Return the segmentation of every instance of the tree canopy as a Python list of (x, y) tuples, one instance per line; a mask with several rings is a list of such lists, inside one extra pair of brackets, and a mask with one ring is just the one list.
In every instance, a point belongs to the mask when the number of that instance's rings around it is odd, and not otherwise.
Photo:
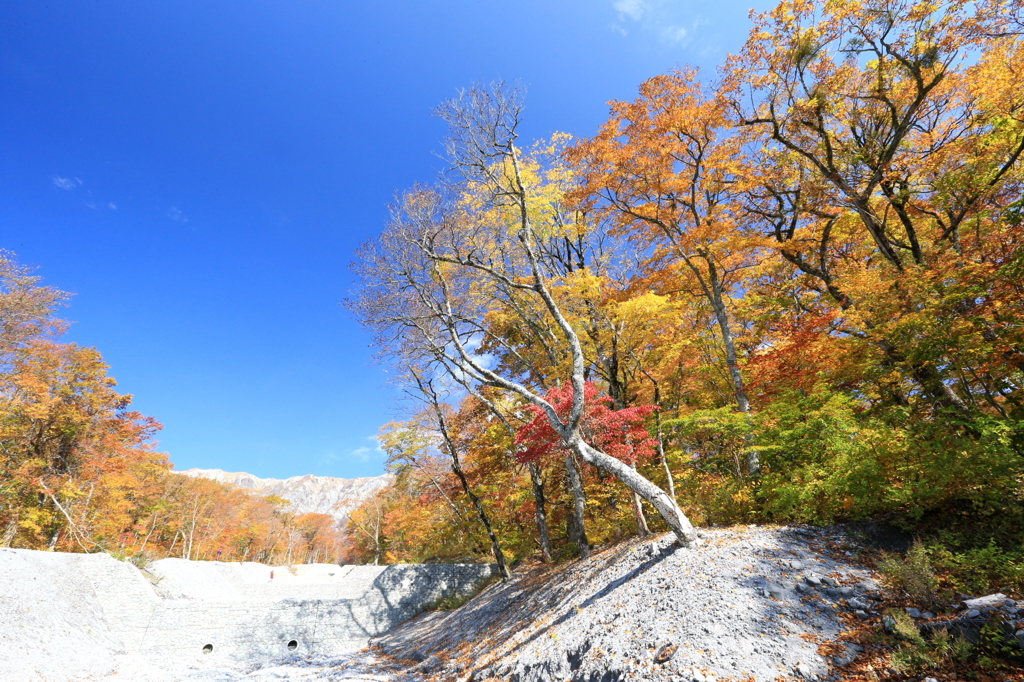
[[(1024, 320), (1021, 191), (1024, 138), (1020, 2), (935, 3), (883, 0), (849, 3), (785, 0), (771, 11), (754, 15), (748, 41), (712, 75), (687, 67), (647, 80), (634, 101), (611, 103), (608, 121), (590, 138), (518, 142), (522, 91), (502, 84), (468, 90), (438, 110), (450, 127), (451, 174), (400, 194), (386, 231), (363, 249), (355, 266), (363, 285), (351, 304), (387, 361), (413, 363), (420, 374), (451, 385), (453, 419), (476, 434), (460, 465), (481, 495), (499, 539), (515, 557), (543, 547), (548, 524), (554, 554), (575, 554), (594, 544), (657, 528), (672, 530), (684, 544), (693, 536), (688, 522), (828, 522), (884, 515), (917, 528), (942, 528), (966, 548), (990, 539), (1010, 548), (1022, 539)], [(450, 539), (445, 545), (395, 550), (394, 557), (471, 553), (480, 542), (437, 530), (465, 523), (457, 512), (407, 520), (396, 512), (416, 489), (420, 505), (439, 510), (465, 504), (447, 477), (434, 470), (430, 486), (408, 483), (387, 492), (380, 543), (414, 523)]]

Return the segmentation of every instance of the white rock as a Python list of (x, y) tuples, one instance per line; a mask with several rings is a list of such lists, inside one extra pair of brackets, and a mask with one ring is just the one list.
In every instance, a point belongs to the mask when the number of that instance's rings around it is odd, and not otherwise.
[(966, 610), (981, 610), (985, 608), (992, 608), (1004, 605), (1008, 598), (1003, 593), (998, 593), (976, 598), (964, 600), (963, 605)]

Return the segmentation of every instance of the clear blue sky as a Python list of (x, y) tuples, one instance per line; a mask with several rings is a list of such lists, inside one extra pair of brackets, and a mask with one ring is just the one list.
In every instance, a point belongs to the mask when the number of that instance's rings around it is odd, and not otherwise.
[(443, 126), (429, 115), (432, 107), (470, 83), (518, 79), (528, 86), (526, 140), (560, 131), (591, 136), (607, 114), (606, 101), (633, 98), (640, 81), (681, 64), (699, 65), (709, 77), (727, 52), (736, 50), (748, 32), (747, 10), (770, 6), (762, 1), (565, 0), (502, 2), (467, 0), (341, 2), (334, 0), (65, 1), (0, 3), (0, 248), (11, 250), (53, 285), (76, 294), (64, 316), (74, 322), (69, 339), (101, 350), (122, 391), (135, 395), (135, 407), (165, 424), (159, 442), (178, 468), (221, 468), (277, 478), (307, 473), (348, 477), (379, 474), (383, 466), (373, 438), (379, 425), (392, 418), (395, 400), (361, 330), (338, 305), (353, 285), (347, 266), (354, 248), (380, 231), (393, 191), (435, 177)]

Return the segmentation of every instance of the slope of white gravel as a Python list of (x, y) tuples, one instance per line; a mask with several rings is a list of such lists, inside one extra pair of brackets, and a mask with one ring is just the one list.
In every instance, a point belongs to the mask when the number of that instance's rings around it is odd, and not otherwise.
[[(845, 541), (838, 532), (798, 527), (778, 528), (702, 530), (703, 540), (696, 548), (676, 547), (668, 536), (626, 542), (569, 565), (522, 567), (511, 580), (495, 584), (457, 611), (423, 614), (376, 639), (373, 650), (336, 658), (287, 657), (256, 665), (202, 654), (163, 660), (126, 653), (118, 640), (98, 624), (105, 622), (90, 595), (87, 567), (73, 572), (56, 560), (28, 563), (12, 549), (0, 582), (0, 681), (57, 682), (88, 680), (147, 682), (250, 682), (334, 680), (413, 682), (425, 679), (526, 682), (562, 681), (617, 682), (628, 680), (703, 682), (713, 679), (827, 679), (834, 661), (819, 656), (818, 644), (835, 639), (844, 628), (839, 614), (845, 611), (871, 618), (878, 587), (867, 570), (824, 546)], [(661, 664), (654, 659), (666, 647), (675, 647), (674, 656)]]
[[(513, 682), (578, 681), (749, 679), (772, 681), (778, 678), (825, 679), (834, 663), (818, 654), (818, 644), (836, 638), (843, 629), (839, 612), (860, 610), (869, 617), (878, 586), (865, 569), (823, 552), (823, 541), (840, 539), (806, 527), (705, 530), (703, 543), (689, 550), (674, 545), (668, 537), (622, 544), (565, 568), (541, 569), (492, 588), (454, 613), (423, 615), (378, 638), (372, 644), (395, 658), (422, 661), (410, 671), (435, 676), (439, 679), (506, 680)], [(664, 663), (654, 661), (662, 647), (676, 647), (674, 655)]]
[(122, 644), (106, 627), (102, 609), (93, 597), (93, 587), (85, 570), (77, 564), (70, 564), (54, 554), (0, 548), (4, 569), (0, 577), (0, 681), (48, 682), (99, 676), (115, 669), (114, 659), (124, 653)]
[[(69, 682), (101, 680), (132, 682), (176, 682), (183, 680), (202, 682), (259, 682), (303, 680), (345, 680), (383, 682), (401, 682), (408, 679), (399, 669), (365, 652), (333, 658), (292, 656), (261, 664), (246, 664), (215, 653), (159, 658), (128, 653), (119, 637), (112, 631), (91, 579), (110, 559), (104, 555), (75, 555), (73, 562), (59, 553), (0, 548), (0, 682)], [(344, 570), (336, 566), (315, 565), (296, 569), (297, 578), (286, 568), (277, 569), (287, 586), (303, 578), (317, 582), (320, 574)], [(212, 573), (208, 570), (191, 584), (179, 579), (178, 586), (202, 593), (220, 585), (209, 580)], [(255, 574), (255, 580), (262, 580), (268, 567), (237, 565), (236, 570)], [(186, 570), (188, 562), (173, 562), (169, 565)], [(178, 579), (189, 574), (178, 572)], [(224, 590), (233, 587), (225, 582)]]

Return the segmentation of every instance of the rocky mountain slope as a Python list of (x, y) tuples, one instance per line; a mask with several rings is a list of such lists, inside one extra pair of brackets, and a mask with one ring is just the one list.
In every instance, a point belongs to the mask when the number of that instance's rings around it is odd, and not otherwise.
[(264, 495), (273, 495), (290, 501), (289, 509), (295, 513), (314, 513), (329, 514), (344, 523), (349, 513), (365, 500), (390, 483), (393, 478), (390, 474), (350, 479), (309, 475), (298, 476), (285, 479), (262, 478), (243, 472), (227, 472), (217, 469), (190, 469), (177, 472), (185, 475), (210, 479), (255, 491)]

